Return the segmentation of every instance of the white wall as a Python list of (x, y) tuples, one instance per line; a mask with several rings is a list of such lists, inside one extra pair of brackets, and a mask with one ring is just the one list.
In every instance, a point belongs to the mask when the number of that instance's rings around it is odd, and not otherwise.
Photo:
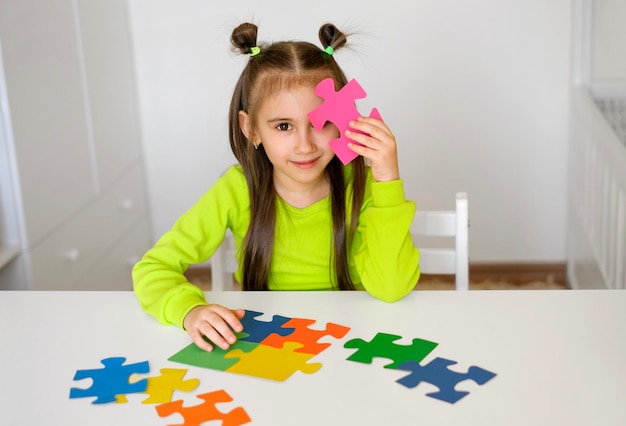
[(204, 0), (129, 0), (136, 64), (142, 126), (155, 240), (206, 190), (232, 161), (227, 138), (227, 111), (232, 88), (247, 58), (230, 53), (229, 37), (233, 27), (246, 20), (260, 25), (260, 40), (301, 39), (317, 43), (317, 30), (326, 20), (358, 35), (348, 38), (355, 49), (335, 54), (349, 77), (356, 78), (369, 94), (359, 106), (364, 114), (375, 105), (396, 134), (399, 147), (401, 170), (408, 198), (415, 200), (420, 208), (452, 208), (455, 191), (468, 191), (470, 202), (470, 250), (472, 262), (559, 262), (565, 261), (567, 111), (570, 76), (570, 0), (424, 0), (406, 1), (321, 0), (305, 3), (281, 0), (216, 2)]
[(626, 81), (626, 0), (595, 0), (593, 4), (592, 11), (593, 15), (592, 48), (592, 78), (597, 81)]

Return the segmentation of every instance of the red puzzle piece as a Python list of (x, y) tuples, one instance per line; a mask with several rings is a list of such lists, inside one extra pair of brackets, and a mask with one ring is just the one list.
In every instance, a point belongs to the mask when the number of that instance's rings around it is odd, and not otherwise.
[[(354, 151), (351, 150), (346, 146), (349, 141), (353, 142), (344, 135), (345, 131), (349, 129), (349, 122), (356, 119), (361, 115), (356, 107), (355, 100), (367, 97), (366, 93), (357, 81), (353, 79), (338, 91), (335, 91), (333, 79), (327, 78), (318, 83), (315, 89), (315, 94), (326, 100), (323, 104), (309, 113), (308, 116), (314, 128), (319, 131), (323, 128), (324, 124), (328, 121), (332, 122), (338, 129), (340, 133), (340, 137), (330, 142), (330, 146), (344, 165), (348, 164), (358, 156)], [(375, 107), (370, 114), (371, 117), (383, 120)]]
[(327, 323), (326, 328), (319, 330), (311, 329), (307, 327), (317, 322), (315, 320), (302, 318), (292, 318), (282, 326), (286, 328), (295, 328), (294, 332), (286, 336), (275, 334), (269, 336), (260, 343), (277, 348), (282, 348), (285, 342), (296, 342), (300, 343), (304, 346), (293, 351), (295, 352), (306, 353), (315, 355), (320, 353), (332, 344), (328, 343), (318, 343), (319, 339), (327, 335), (331, 336), (338, 339), (344, 337), (351, 328), (332, 323)]
[(211, 420), (222, 420), (222, 426), (239, 426), (250, 422), (251, 420), (246, 411), (241, 407), (237, 407), (227, 413), (220, 412), (215, 406), (218, 403), (233, 401), (231, 397), (224, 389), (215, 391), (197, 395), (197, 397), (204, 400), (204, 403), (189, 407), (183, 407), (183, 401), (179, 400), (156, 406), (155, 409), (160, 417), (166, 417), (174, 413), (178, 413), (184, 418), (184, 423), (169, 426), (199, 426)]

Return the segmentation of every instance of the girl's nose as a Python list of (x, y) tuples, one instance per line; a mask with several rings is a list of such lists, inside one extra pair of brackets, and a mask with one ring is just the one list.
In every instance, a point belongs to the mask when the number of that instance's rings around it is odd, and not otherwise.
[(304, 154), (316, 151), (316, 147), (313, 141), (314, 134), (313, 133), (315, 130), (312, 128), (307, 131), (303, 132), (298, 139), (295, 146), (294, 151), (299, 154)]

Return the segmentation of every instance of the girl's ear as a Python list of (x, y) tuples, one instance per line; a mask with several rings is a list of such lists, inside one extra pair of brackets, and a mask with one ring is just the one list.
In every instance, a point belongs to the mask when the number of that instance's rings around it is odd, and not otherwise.
[(239, 118), (239, 126), (242, 132), (248, 140), (248, 141), (252, 141), (251, 134), (251, 123), (250, 118), (247, 112), (243, 111), (239, 111), (238, 120)]

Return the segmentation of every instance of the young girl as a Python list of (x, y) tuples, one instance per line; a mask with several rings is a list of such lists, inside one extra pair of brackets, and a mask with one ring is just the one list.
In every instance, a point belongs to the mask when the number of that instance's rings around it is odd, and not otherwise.
[[(314, 94), (314, 88), (322, 79), (333, 78), (337, 91), (348, 82), (332, 55), (334, 51), (345, 46), (348, 37), (331, 24), (322, 25), (319, 34), (324, 50), (306, 42), (277, 42), (268, 46), (257, 45), (257, 26), (246, 22), (233, 31), (231, 41), (236, 50), (250, 57), (235, 87), (229, 114), (231, 148), (238, 161), (214, 185), (144, 256), (133, 268), (134, 289), (143, 308), (164, 324), (175, 324), (184, 329), (201, 349), (212, 350), (212, 343), (226, 349), (237, 339), (232, 331), (242, 331), (241, 319), (244, 311), (207, 303), (201, 290), (186, 280), (184, 273), (189, 265), (207, 261), (220, 245), (228, 228), (233, 232), (238, 254), (239, 268), (235, 276), (245, 290), (342, 290), (365, 289), (373, 296), (388, 302), (399, 300), (413, 289), (419, 278), (419, 255), (408, 231), (415, 212), (415, 204), (405, 200), (399, 173), (395, 138), (383, 121), (362, 116), (351, 124), (346, 136), (357, 143), (347, 145), (360, 156), (344, 167), (329, 146), (330, 141), (339, 137), (337, 128), (329, 122), (320, 132), (313, 128), (306, 115), (324, 102)], [(366, 167), (364, 157), (372, 165)]]

